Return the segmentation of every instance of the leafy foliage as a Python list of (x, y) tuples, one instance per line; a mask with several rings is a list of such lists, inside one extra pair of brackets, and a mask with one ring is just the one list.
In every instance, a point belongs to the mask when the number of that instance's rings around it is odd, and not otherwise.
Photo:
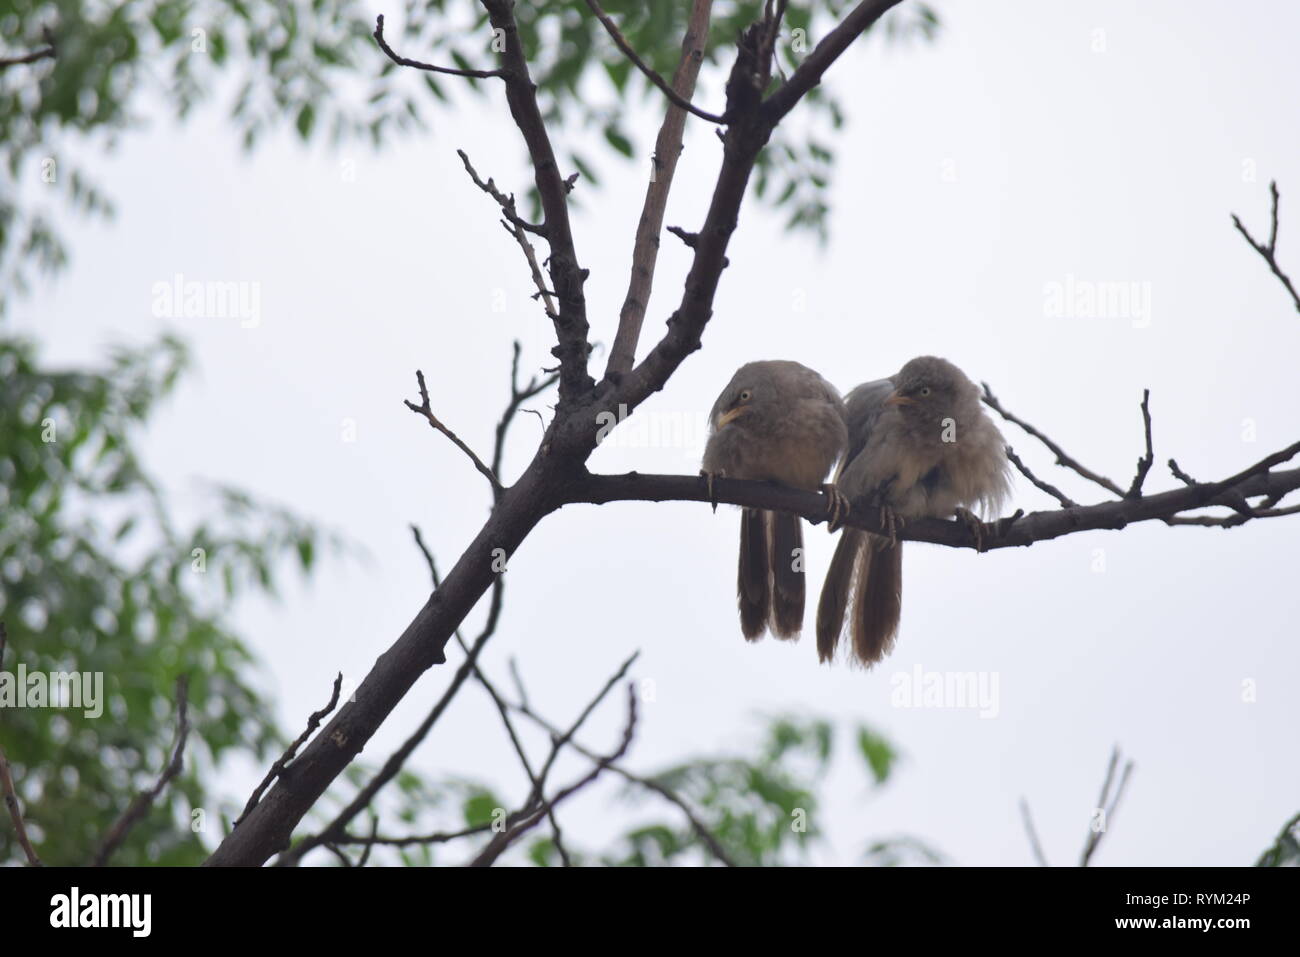
[[(833, 761), (836, 728), (824, 718), (784, 715), (765, 718), (762, 740), (751, 756), (698, 757), (648, 776), (686, 801), (736, 864), (758, 866), (806, 864), (812, 845), (827, 838), (819, 823), (822, 815), (819, 793)], [(664, 804), (665, 819), (641, 823), (624, 833), (606, 854), (570, 853), (576, 861), (593, 861), (609, 866), (654, 866), (713, 862), (714, 858), (696, 830), (672, 807)], [(942, 859), (916, 838), (902, 837), (873, 842), (868, 863), (895, 863), (910, 855), (931, 863)], [(885, 783), (896, 764), (897, 752), (883, 737), (861, 725), (854, 736), (871, 740), (890, 753), (889, 762), (874, 767), (868, 759), (867, 772), (878, 786)], [(529, 848), (529, 859), (544, 866), (556, 863), (558, 856), (550, 836), (535, 840)], [(636, 804), (660, 799), (641, 786), (630, 782), (624, 790), (625, 799)]]
[(1300, 814), (1296, 814), (1284, 825), (1273, 845), (1264, 852), (1255, 864), (1261, 867), (1300, 866)]
[[(7, 707), (0, 710), (0, 742), (9, 758), (33, 839), (47, 864), (84, 864), (135, 793), (152, 783), (166, 763), (176, 720), (172, 705), (176, 677), (188, 673), (191, 732), (184, 771), (112, 860), (121, 864), (189, 864), (206, 856), (197, 829), (216, 832), (220, 809), (209, 803), (219, 761), (237, 751), (262, 758), (278, 740), (266, 702), (248, 682), (254, 660), (224, 622), (231, 600), (250, 590), (273, 590), (279, 556), (289, 555), (307, 572), (322, 544), (322, 534), (284, 510), (264, 508), (236, 489), (216, 489), (212, 520), (188, 530), (179, 528), (132, 446), (138, 430), (183, 374), (187, 359), (180, 342), (168, 337), (147, 348), (115, 350), (105, 371), (55, 371), (41, 367), (31, 342), (0, 337), (0, 618), (6, 622), (10, 642), (1, 668), (15, 681), (21, 664), (27, 674), (77, 672), (102, 675), (101, 715), (91, 708)], [(10, 828), (0, 828), (0, 863), (20, 856)]]
[[(121, 133), (139, 125), (162, 104), (181, 120), (213, 96), (228, 98), (235, 135), (250, 150), (271, 130), (289, 127), (304, 141), (366, 139), (378, 147), (394, 134), (426, 127), (428, 106), (448, 101), (447, 82), (487, 91), (492, 83), (399, 70), (373, 44), (373, 21), (362, 0), (150, 0), (126, 5), (79, 0), (11, 0), (0, 15), (1, 54), (10, 55), (42, 49), (48, 29), (58, 55), (0, 71), (0, 313), (9, 291), (27, 288), (30, 268), (50, 273), (65, 264), (68, 253), (53, 226), (58, 200), (87, 215), (110, 216), (114, 204), (72, 159), (92, 148), (111, 148)], [(558, 134), (594, 128), (609, 151), (626, 159), (648, 158), (649, 142), (626, 127), (626, 109), (634, 99), (663, 98), (614, 46), (582, 0), (537, 0), (515, 6), (546, 121)], [(781, 128), (759, 161), (754, 189), (762, 200), (788, 211), (787, 226), (826, 235), (827, 195), (834, 164), (832, 150), (814, 131), (844, 124), (842, 102), (821, 86), (808, 95), (810, 119), (803, 130)], [(465, 68), (495, 66), (491, 30), (481, 6), (468, 0), (403, 0), (402, 29), (390, 38), (400, 52)], [(612, 0), (604, 4), (641, 56), (663, 75), (671, 76), (678, 58), (690, 4)], [(820, 37), (851, 5), (850, 0), (791, 3), (778, 51), (783, 70), (792, 71)], [(705, 56), (719, 80), (740, 30), (761, 13), (762, 0), (717, 0)], [(883, 21), (887, 38), (933, 37), (939, 22), (928, 6), (911, 4)], [(570, 148), (563, 158), (593, 186), (601, 182), (600, 163), (584, 148)], [(722, 83), (707, 86), (718, 97)]]

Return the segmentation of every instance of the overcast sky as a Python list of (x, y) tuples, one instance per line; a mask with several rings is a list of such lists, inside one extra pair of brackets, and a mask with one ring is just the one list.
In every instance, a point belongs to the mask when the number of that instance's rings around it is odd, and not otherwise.
[[(678, 438), (647, 448), (617, 434), (592, 457), (593, 470), (695, 473), (703, 442), (698, 424), (737, 365), (758, 358), (795, 358), (846, 390), (928, 352), (948, 357), (1090, 466), (1127, 485), (1142, 444), (1139, 398), (1150, 387), (1157, 461), (1147, 487), (1171, 488), (1170, 455), (1197, 478), (1225, 477), (1299, 437), (1296, 367), (1300, 320), (1277, 281), (1229, 224), (1230, 211), (1266, 236), (1271, 178), (1282, 187), (1281, 261), (1300, 274), (1300, 134), (1293, 119), (1300, 9), (1286, 3), (1118, 2), (1043, 4), (1023, 2), (939, 3), (944, 28), (936, 45), (855, 47), (829, 76), (850, 117), (837, 148), (830, 244), (783, 232), (781, 216), (747, 205), (703, 346), (642, 412)], [(870, 838), (912, 832), (959, 864), (1030, 864), (1016, 802), (1029, 798), (1051, 863), (1077, 861), (1112, 744), (1120, 743), (1137, 767), (1098, 864), (1248, 865), (1300, 806), (1296, 551), (1300, 517), (1256, 522), (1232, 531), (1146, 524), (983, 555), (919, 544), (906, 546), (903, 627), (895, 654), (871, 672), (818, 665), (812, 641), (744, 643), (733, 601), (738, 511), (673, 503), (570, 507), (547, 519), (509, 562), (506, 613), (483, 661), (500, 678), (515, 655), (541, 710), (566, 723), (628, 653), (642, 650), (634, 675), (653, 683), (628, 766), (648, 771), (692, 754), (745, 750), (755, 742), (757, 713), (792, 711), (872, 724), (906, 753), (895, 780), (873, 793), (845, 735), (817, 860), (853, 864)], [(402, 406), (423, 368), (437, 414), (485, 456), (506, 394), (511, 339), (522, 339), (527, 371), (550, 363), (551, 330), (534, 301), (520, 253), (458, 164), (458, 146), (501, 185), (523, 191), (522, 151), (499, 90), (436, 117), (431, 131), (383, 149), (304, 150), (284, 135), (245, 157), (215, 109), (181, 129), (161, 119), (109, 157), (84, 156), (121, 211), (106, 227), (71, 222), (72, 267), (13, 312), (59, 362), (93, 361), (107, 342), (179, 331), (194, 347), (198, 368), (146, 435), (147, 459), (191, 516), (202, 502), (196, 479), (235, 482), (335, 528), (367, 549), (369, 562), (327, 561), (310, 587), (290, 589), (281, 603), (241, 603), (233, 618), (261, 657), (283, 726), (293, 732), (325, 701), (336, 670), (357, 682), (427, 599), (427, 573), (407, 530), (416, 521), (448, 569), (487, 514), (488, 490), (467, 459)], [(580, 184), (575, 226), (594, 339), (610, 343), (624, 289), (646, 164), (608, 163), (600, 192)], [(414, 759), (421, 770), (489, 779), (518, 800), (524, 784), (489, 701), (469, 686)], [(154, 317), (151, 288), (180, 273), (189, 279), (259, 283), (260, 322)], [(915, 670), (996, 677), (997, 711), (892, 707), (890, 694)], [(692, 120), (666, 222), (698, 228), (721, 157), (712, 128)], [(577, 844), (597, 845), (627, 816), (609, 784), (572, 803), (560, 819)], [(364, 754), (379, 762), (425, 712), (451, 675), (441, 667), (424, 676)], [(641, 350), (661, 332), (689, 263), (685, 248), (666, 238)], [(1130, 316), (1075, 315), (1056, 296), (1120, 282), (1138, 294)], [(1009, 425), (1004, 434), (1038, 472), (1085, 502), (1100, 498)], [(541, 435), (536, 417), (520, 417), (504, 471), (511, 480)], [(810, 592), (817, 593), (833, 543), (821, 528), (808, 532)], [(622, 708), (611, 703), (583, 737), (599, 749), (616, 741)], [(1052, 508), (1053, 501), (1019, 479), (1011, 508)], [(647, 156), (658, 119), (647, 108), (630, 119)], [(241, 801), (262, 772), (240, 766), (225, 779)], [(722, 92), (713, 76), (701, 96), (716, 107)]]

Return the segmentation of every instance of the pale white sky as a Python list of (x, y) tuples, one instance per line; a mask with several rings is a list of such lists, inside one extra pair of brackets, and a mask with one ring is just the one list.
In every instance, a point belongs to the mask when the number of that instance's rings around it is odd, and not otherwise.
[[(1229, 225), (1231, 210), (1266, 235), (1269, 178), (1282, 187), (1281, 259), (1300, 275), (1300, 136), (1292, 120), (1300, 10), (1283, 3), (1182, 2), (1041, 4), (1022, 2), (940, 3), (945, 28), (935, 46), (855, 48), (830, 74), (851, 119), (840, 137), (830, 246), (782, 232), (781, 217), (747, 206), (702, 349), (643, 410), (665, 426), (696, 423), (739, 363), (778, 356), (809, 363), (845, 390), (927, 352), (948, 356), (1086, 463), (1126, 485), (1141, 449), (1140, 392), (1151, 388), (1157, 460), (1148, 488), (1173, 487), (1164, 462), (1172, 455), (1195, 477), (1224, 477), (1297, 438), (1300, 410), (1294, 377), (1300, 318), (1266, 267)], [(737, 512), (684, 503), (570, 507), (546, 520), (509, 564), (506, 613), (483, 661), (503, 681), (508, 657), (518, 657), (536, 704), (566, 723), (628, 653), (643, 650), (634, 674), (654, 682), (628, 766), (648, 771), (693, 754), (744, 749), (754, 741), (756, 712), (800, 711), (873, 724), (907, 755), (888, 788), (872, 794), (847, 734), (830, 784), (820, 862), (853, 863), (871, 837), (913, 832), (961, 864), (1029, 864), (1016, 801), (1029, 797), (1051, 862), (1077, 861), (1113, 742), (1138, 765), (1098, 864), (1248, 865), (1300, 804), (1295, 564), (1300, 519), (1265, 520), (1231, 531), (1145, 525), (983, 555), (909, 544), (902, 635), (894, 655), (872, 673), (818, 666), (812, 641), (745, 645), (733, 606)], [(191, 514), (200, 504), (195, 478), (234, 482), (335, 527), (368, 549), (370, 562), (327, 561), (313, 586), (236, 608), (235, 621), (267, 665), (263, 678), (290, 733), (325, 700), (336, 670), (357, 681), (423, 604), (428, 577), (406, 527), (417, 521), (448, 568), (487, 514), (485, 483), (463, 456), (402, 406), (424, 369), (438, 415), (485, 455), (506, 393), (510, 340), (523, 339), (527, 370), (548, 364), (551, 339), (517, 250), (457, 161), (458, 146), (501, 185), (523, 191), (522, 150), (498, 92), (436, 116), (431, 132), (384, 149), (302, 150), (284, 135), (247, 158), (212, 109), (181, 130), (161, 120), (110, 156), (80, 156), (120, 206), (110, 226), (69, 225), (74, 264), (56, 283), (14, 309), (16, 325), (38, 334), (55, 360), (88, 361), (110, 340), (179, 331), (193, 344), (199, 368), (147, 435), (148, 459)], [(594, 338), (612, 340), (643, 188), (644, 165), (606, 164), (607, 184), (575, 216)], [(518, 798), (524, 785), (490, 701), (470, 686), (416, 756), (419, 769), (488, 779)], [(154, 318), (150, 288), (174, 277), (260, 283), (261, 325), (247, 330), (234, 320)], [(999, 712), (891, 707), (891, 676), (923, 670), (995, 674)], [(1150, 295), (1149, 321), (1050, 316), (1047, 286), (1077, 282), (1133, 282)], [(692, 121), (667, 223), (698, 227), (720, 157), (713, 130)], [(613, 440), (592, 459), (593, 470), (695, 472), (702, 438), (695, 429), (665, 448)], [(560, 813), (575, 844), (599, 845), (627, 816), (606, 784)], [(427, 673), (364, 754), (380, 762), (440, 694), (451, 668)], [(644, 335), (657, 336), (679, 295), (688, 257), (668, 236)], [(1100, 497), (1059, 469), (1033, 440), (1008, 427), (1006, 437), (1038, 471), (1085, 502)], [(520, 418), (505, 469), (511, 479), (541, 434), (535, 417)], [(613, 704), (595, 719), (585, 741), (601, 749), (616, 740), (622, 706)], [(813, 593), (830, 557), (830, 538), (809, 533)], [(1018, 480), (1012, 508), (1051, 508), (1052, 500)], [(629, 122), (647, 155), (657, 119), (644, 109)], [(236, 767), (227, 779), (241, 801), (261, 771)], [(575, 759), (557, 769), (562, 782), (584, 767)]]

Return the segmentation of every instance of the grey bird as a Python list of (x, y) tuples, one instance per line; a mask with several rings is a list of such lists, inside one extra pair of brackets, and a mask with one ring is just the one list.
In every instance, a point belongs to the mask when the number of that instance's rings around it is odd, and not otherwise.
[[(844, 501), (832, 485), (822, 485), (847, 443), (846, 408), (837, 390), (816, 372), (794, 361), (772, 360), (747, 363), (739, 369), (719, 396), (710, 413), (711, 433), (704, 452), (701, 473), (711, 480), (716, 477), (771, 481), (810, 491), (822, 490), (828, 495), (828, 511), (834, 521)], [(747, 640), (758, 640), (767, 627), (780, 639), (796, 638), (802, 629), (805, 599), (801, 522), (795, 515), (746, 508), (742, 510), (737, 592), (742, 632)]]
[(997, 515), (1010, 490), (1010, 474), (1003, 435), (982, 408), (979, 390), (955, 365), (942, 358), (927, 356), (911, 359), (895, 376), (857, 386), (846, 398), (849, 429), (849, 444), (836, 476), (836, 487), (851, 501), (862, 500), (882, 507), (892, 534), (888, 538), (849, 528), (844, 530), (827, 573), (818, 608), (817, 631), (819, 659), (824, 662), (833, 659), (848, 612), (852, 659), (865, 667), (881, 660), (894, 645), (901, 614), (902, 546), (896, 537), (895, 524), (914, 517), (962, 518), (979, 534), (980, 523), (972, 508), (991, 519)]

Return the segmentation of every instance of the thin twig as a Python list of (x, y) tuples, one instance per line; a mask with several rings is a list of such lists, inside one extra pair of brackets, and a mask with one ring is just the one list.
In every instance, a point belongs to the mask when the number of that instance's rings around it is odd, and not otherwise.
[(1071, 508), (1078, 507), (1078, 503), (1075, 502), (1054, 486), (1038, 478), (1023, 462), (1014, 451), (1012, 447), (1008, 445), (1005, 450), (1008, 460), (1034, 485), (1054, 498), (1065, 508)]
[(1048, 867), (1049, 865), (1044, 853), (1032, 819), (1030, 808), (1026, 799), (1022, 797), (1020, 801), (1020, 808), (1023, 822), (1036, 863), (1041, 867)]
[(145, 816), (158, 797), (183, 768), (183, 754), (190, 728), (187, 712), (188, 675), (181, 675), (176, 681), (176, 701), (177, 723), (170, 761), (164, 768), (154, 785), (136, 796), (122, 815), (110, 829), (93, 861), (93, 866), (104, 866), (126, 837), (133, 826)]
[[(712, 831), (701, 821), (687, 802), (672, 790), (655, 779), (635, 774), (616, 764), (609, 764), (609, 770), (630, 782), (657, 794), (681, 810), (688, 822), (709, 851), (723, 864), (730, 867), (738, 866)], [(553, 736), (559, 736), (560, 730), (532, 710), (525, 701), (511, 706), (514, 710), (528, 718)], [(601, 757), (579, 742), (571, 739), (567, 745), (590, 760), (599, 761)]]
[(1144, 424), (1145, 442), (1145, 454), (1138, 460), (1136, 473), (1133, 481), (1125, 496), (1130, 499), (1140, 497), (1143, 484), (1154, 460), (1152, 440), (1152, 426), (1149, 405), (1150, 390), (1145, 388), (1141, 405)]
[(472, 165), (466, 153), (458, 149), (458, 153), (466, 170), (476, 186), (496, 200), (503, 214), (502, 226), (516, 241), (524, 255), (534, 284), (538, 291), (534, 298), (540, 298), (548, 317), (554, 322), (558, 317), (552, 292), (548, 289), (534, 249), (526, 234), (530, 232), (545, 236), (544, 228), (528, 222), (518, 215), (513, 194), (506, 196), (496, 187), (493, 179), (482, 180)]
[[(42, 863), (28, 837), (15, 785), (12, 778), (9, 764), (4, 751), (0, 747), (0, 792), (3, 796), (4, 803), (14, 826), (17, 840), (27, 859), (29, 865), (39, 867)], [(7, 629), (4, 621), (0, 621), (0, 669), (3, 669), (3, 661), (7, 643)]]
[(682, 95), (661, 76), (640, 58), (620, 32), (618, 28), (596, 0), (586, 0), (588, 6), (604, 27), (620, 51), (677, 107), (705, 120), (717, 124), (725, 124), (729, 118), (725, 115), (717, 115), (701, 109), (693, 105), (688, 97)]
[(614, 752), (600, 759), (590, 772), (572, 784), (562, 789), (549, 799), (530, 800), (524, 809), (511, 816), (505, 830), (497, 834), (489, 844), (470, 862), (470, 866), (479, 867), (491, 866), (516, 840), (550, 814), (556, 806), (597, 779), (602, 772), (626, 753), (633, 739), (637, 717), (635, 686), (628, 684), (628, 717), (620, 744)]
[(1118, 783), (1112, 796), (1111, 789), (1121, 754), (1117, 744), (1112, 752), (1096, 811), (1102, 814), (1101, 829), (1091, 827), (1080, 859), (1080, 867), (1087, 867), (1098, 848), (1104, 835), (1109, 831), (1110, 825), (1123, 794), (1134, 766), (1133, 761), (1129, 760), (1125, 764)]
[(505, 78), (507, 72), (501, 69), (485, 70), (462, 69), (445, 67), (425, 63), (400, 56), (391, 49), (383, 35), (384, 17), (381, 13), (377, 18), (373, 35), (382, 51), (396, 64), (429, 72), (463, 77), (483, 79), (496, 77)]
[(469, 446), (460, 439), (457, 435), (438, 419), (432, 410), (423, 371), (417, 370), (416, 375), (422, 403), (418, 406), (408, 400), (403, 400), (405, 405), (412, 411), (426, 418), (432, 428), (444, 435), (466, 455), (470, 458), (476, 469), (490, 482), (495, 499), (504, 491), (497, 477)]
[(982, 384), (984, 392), (983, 401), (1003, 417), (1043, 443), (1056, 457), (1056, 464), (1069, 468), (1085, 478), (1120, 496), (1126, 494), (1114, 482), (1088, 469), (1064, 452), (1060, 446), (1036, 428), (1004, 409), (986, 382)]
[(1278, 229), (1278, 213), (1280, 197), (1275, 180), (1270, 185), (1272, 200), (1271, 229), (1269, 242), (1265, 245), (1256, 241), (1250, 234), (1236, 215), (1232, 214), (1231, 219), (1238, 231), (1266, 262), (1275, 276), (1281, 281), (1290, 296), (1298, 311), (1300, 311), (1300, 296), (1289, 278), (1280, 268), (1276, 260), (1276, 249)]
[(332, 693), (328, 703), (321, 709), (311, 714), (305, 729), (274, 763), (252, 794), (239, 817), (234, 821), (234, 827), (238, 827), (241, 822), (257, 805), (266, 789), (278, 778), (293, 759), (302, 745), (314, 732), (323, 718), (332, 712), (338, 703), (342, 682), (342, 673), (339, 671), (333, 684)]
[(388, 846), (399, 847), (445, 843), (455, 840), (484, 833), (492, 829), (492, 822), (485, 823), (453, 832), (435, 832), (425, 835), (383, 836), (373, 833), (368, 836), (355, 835), (346, 833), (332, 839), (330, 843), (342, 845)]

